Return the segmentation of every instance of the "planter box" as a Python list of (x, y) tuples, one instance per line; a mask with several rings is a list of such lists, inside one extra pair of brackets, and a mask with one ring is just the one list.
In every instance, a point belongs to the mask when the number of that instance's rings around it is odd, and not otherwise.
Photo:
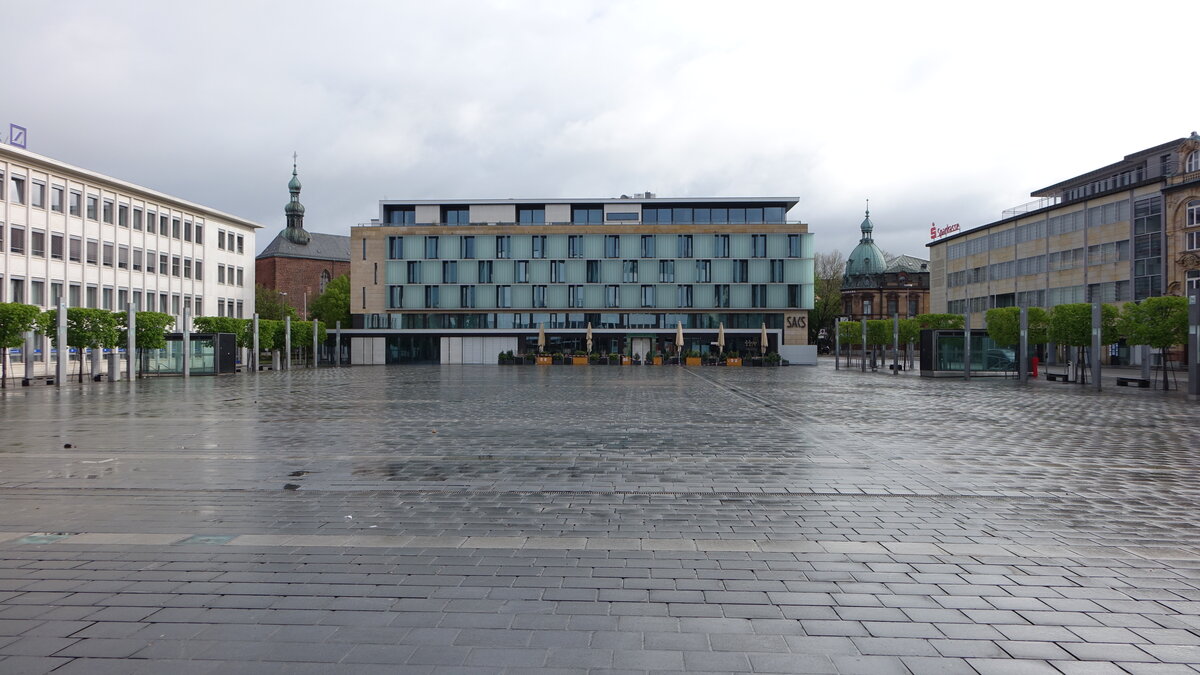
[(536, 356), (536, 365), (553, 365), (553, 358), (549, 356)]
[(685, 365), (690, 366), (701, 366), (701, 357), (685, 357)]
[(571, 359), (571, 364), (578, 366), (584, 366), (589, 364), (588, 357), (584, 356), (573, 356)]
[(727, 358), (725, 361), (725, 365), (729, 367), (739, 367), (743, 366), (741, 358)]
[(657, 356), (655, 357), (654, 357), (652, 361), (652, 365), (656, 365), (660, 366), (663, 365), (663, 357)]
[(632, 357), (622, 356), (620, 363), (623, 367), (624, 366), (632, 365)]

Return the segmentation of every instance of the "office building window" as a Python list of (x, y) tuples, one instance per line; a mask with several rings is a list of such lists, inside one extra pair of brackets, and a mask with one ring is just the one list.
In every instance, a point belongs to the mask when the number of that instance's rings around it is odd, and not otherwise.
[(421, 284), (421, 275), (422, 263), (419, 261), (409, 261), (407, 264), (407, 283), (412, 284)]
[(425, 250), (425, 259), (438, 259), (438, 236), (427, 236), (424, 238)]
[(25, 254), (25, 232), (23, 228), (15, 226), (11, 226), (9, 233), (9, 252), (16, 254)]
[(78, 237), (70, 237), (69, 242), (69, 261), (74, 262), (81, 262), (82, 240)]
[(475, 246), (475, 236), (463, 236), (460, 240), (460, 257), (464, 259), (472, 259), (476, 257)]
[(752, 307), (759, 308), (765, 308), (767, 305), (767, 288), (765, 284), (753, 284), (751, 287), (751, 295)]
[(496, 286), (496, 306), (499, 308), (512, 308), (512, 287), (507, 285)]
[(45, 209), (45, 184), (39, 181), (35, 180), (31, 182), (30, 205), (35, 208)]
[(242, 254), (244, 253), (244, 235), (237, 235), (236, 240), (236, 247), (237, 253)]
[(572, 308), (578, 308), (583, 307), (583, 285), (572, 285), (568, 287), (568, 306)]
[(442, 206), (442, 223), (450, 225), (466, 225), (470, 223), (469, 214), (469, 207), (451, 206)]
[(460, 287), (460, 307), (465, 308), (475, 308), (476, 304), (475, 295), (475, 285), (465, 285)]
[(696, 281), (699, 283), (707, 283), (711, 281), (711, 261), (707, 260), (696, 260)]
[(730, 286), (727, 284), (717, 284), (713, 286), (714, 295), (713, 298), (713, 303), (714, 307), (727, 308), (730, 306)]
[(661, 260), (659, 263), (659, 281), (662, 283), (673, 283), (675, 280), (674, 265), (675, 264), (673, 260)]
[(204, 244), (203, 229), (203, 225), (200, 223), (196, 223), (194, 226), (194, 242), (197, 244)]
[(641, 307), (655, 307), (655, 295), (656, 287), (652, 285), (641, 285)]
[(693, 255), (693, 242), (692, 235), (677, 235), (677, 258), (691, 258)]
[(450, 284), (457, 283), (457, 261), (444, 261), (442, 265), (442, 278), (443, 283)]
[(118, 247), (117, 267), (120, 269), (129, 269), (129, 247), (122, 245)]
[(488, 284), (493, 283), (493, 261), (478, 261), (478, 282), (482, 284)]
[(573, 258), (583, 258), (583, 237), (580, 235), (570, 235), (568, 238), (568, 257)]
[(615, 258), (620, 256), (620, 243), (619, 236), (615, 235), (605, 235), (605, 258)]
[(519, 261), (515, 261), (514, 266), (514, 278), (517, 283), (528, 283), (528, 261), (521, 260)]
[(133, 271), (141, 271), (143, 263), (143, 250), (139, 248), (134, 248), (132, 251), (132, 259), (131, 266)]
[(177, 239), (177, 240), (181, 238), (181, 222), (179, 218), (172, 218), (172, 223), (171, 234), (172, 238)]
[(752, 235), (752, 257), (759, 258), (765, 258), (767, 254), (766, 252), (767, 244), (767, 236), (762, 234)]
[[(399, 236), (388, 236), (388, 259), (403, 259), (403, 237)], [(221, 242), (223, 239), (223, 232), (220, 232), (218, 241)]]
[(518, 222), (522, 224), (545, 224), (545, 211), (544, 207), (520, 206), (517, 209)]
[(535, 285), (533, 288), (533, 307), (538, 308), (546, 308), (546, 285)]
[(586, 262), (586, 283), (600, 283), (601, 277), (601, 272), (600, 261), (594, 260), (590, 260)]
[(192, 258), (183, 258), (183, 278), (191, 278), (191, 268)]
[(497, 235), (495, 239), (496, 258), (501, 259), (506, 259), (511, 258), (511, 237), (508, 235)]
[(796, 308), (800, 307), (800, 284), (788, 284), (787, 289), (787, 306), (790, 308)]
[(603, 212), (602, 208), (590, 207), (572, 207), (572, 224), (597, 224), (602, 222), (603, 218)]
[(114, 203), (110, 200), (104, 200), (102, 206), (102, 219), (104, 223), (111, 224), (113, 223), (113, 213)]
[(736, 283), (748, 283), (748, 260), (734, 260), (733, 277), (733, 281)]
[(19, 204), (24, 204), (26, 199), (25, 190), (25, 178), (20, 176), (13, 175), (11, 178), (10, 200), (14, 203)]
[(218, 264), (217, 271), (217, 280), (218, 284), (226, 284), (226, 266), (223, 264)]
[(542, 235), (535, 235), (531, 237), (532, 241), (532, 258), (539, 259), (545, 258), (546, 252), (546, 236)]
[(184, 220), (184, 224), (183, 237), (184, 241), (190, 242), (192, 241), (193, 225), (192, 221), (188, 220)]
[(112, 243), (104, 242), (102, 249), (102, 265), (108, 267), (113, 267), (113, 258), (114, 246)]
[(64, 238), (62, 234), (52, 233), (51, 236), (51, 243), (50, 258), (56, 260), (62, 260), (64, 255)]
[(620, 287), (617, 285), (607, 285), (605, 288), (605, 308), (616, 308), (620, 306), (620, 295), (619, 291)]
[(143, 213), (142, 209), (134, 207), (132, 211), (133, 215), (132, 220), (132, 226), (134, 230), (141, 231), (143, 227)]
[(99, 264), (99, 242), (92, 239), (88, 239), (86, 248), (87, 254), (86, 260), (87, 264), (95, 265)]
[(565, 276), (565, 261), (557, 260), (550, 262), (550, 283), (562, 283), (566, 281)]
[(169, 235), (169, 216), (166, 214), (159, 214), (158, 231), (159, 235), (165, 237)]
[(175, 277), (181, 277), (181, 258), (178, 256), (172, 256), (171, 261), (171, 275)]
[(714, 235), (714, 257), (723, 258), (729, 257), (730, 253), (730, 242), (729, 235), (723, 234)]
[(773, 283), (782, 283), (784, 280), (784, 267), (782, 259), (775, 259), (770, 261), (770, 281)]
[(118, 216), (117, 223), (119, 227), (129, 227), (129, 207), (123, 203), (118, 206)]
[(636, 283), (638, 280), (638, 262), (635, 260), (625, 260), (623, 263), (623, 283)]
[(22, 279), (12, 278), (14, 279), (10, 279), (10, 292), (8, 301), (14, 303), (25, 303), (24, 290), (24, 280)]
[(56, 186), (51, 186), (51, 211), (59, 213), (62, 213), (64, 208), (64, 196), (65, 192), (64, 187), (55, 185)]
[(86, 198), (86, 216), (88, 220), (97, 220), (98, 216), (97, 213), (99, 200), (97, 196), (88, 195)]
[(81, 216), (81, 212), (82, 196), (80, 192), (75, 191), (71, 191), (70, 194), (69, 211), (69, 215), (77, 217)]
[[(217, 245), (218, 249), (222, 250), (226, 250), (226, 232), (223, 230), (219, 230), (218, 233)], [(150, 213), (148, 219), (148, 223), (152, 224), (154, 218), (153, 213)]]
[(401, 285), (388, 285), (388, 309), (399, 309), (403, 308), (403, 295), (404, 287)]
[(91, 308), (98, 308), (98, 288), (94, 285), (87, 285), (85, 292), (85, 297), (86, 307)]
[[(159, 253), (159, 274), (164, 276), (169, 274), (169, 258), (167, 254), (163, 254)], [(232, 278), (230, 281), (232, 282)]]
[(387, 223), (393, 225), (408, 225), (415, 224), (415, 207), (387, 207), (385, 210)]
[(651, 258), (656, 256), (655, 252), (656, 248), (655, 244), (656, 238), (652, 235), (644, 235), (641, 237), (640, 248), (640, 257), (645, 258)]
[(439, 286), (430, 285), (425, 287), (425, 308), (439, 308)]
[(689, 285), (681, 285), (677, 287), (677, 306), (681, 308), (689, 308), (693, 306), (693, 286)]

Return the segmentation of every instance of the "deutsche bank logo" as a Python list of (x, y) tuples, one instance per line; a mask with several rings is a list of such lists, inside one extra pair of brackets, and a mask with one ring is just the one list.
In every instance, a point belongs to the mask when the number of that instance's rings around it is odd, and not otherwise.
[(18, 125), (10, 123), (10, 128), (9, 141), (11, 145), (24, 149), (26, 149), (26, 145), (27, 129)]

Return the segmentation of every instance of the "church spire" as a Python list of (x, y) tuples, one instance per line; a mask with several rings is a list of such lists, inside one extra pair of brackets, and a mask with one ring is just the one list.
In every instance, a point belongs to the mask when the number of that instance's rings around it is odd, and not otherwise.
[(291, 199), (285, 207), (286, 227), (282, 235), (294, 244), (305, 245), (310, 241), (310, 235), (304, 230), (303, 221), (305, 210), (299, 199), (300, 192), (302, 187), (297, 172), (297, 155), (293, 152), (293, 170), (292, 177), (288, 184)]
[(870, 243), (874, 240), (872, 236), (873, 230), (873, 224), (870, 219), (869, 206), (869, 197), (866, 201), (865, 217), (860, 226), (862, 234), (860, 241), (860, 243)]

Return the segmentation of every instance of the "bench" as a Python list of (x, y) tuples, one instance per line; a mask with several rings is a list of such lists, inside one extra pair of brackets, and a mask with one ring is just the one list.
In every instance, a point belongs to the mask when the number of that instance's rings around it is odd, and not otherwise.
[(903, 371), (905, 368), (904, 364), (890, 364), (888, 369), (892, 370)]
[(1142, 378), (1120, 377), (1117, 380), (1117, 386), (1121, 386), (1123, 387), (1132, 385), (1141, 388), (1149, 388), (1150, 384), (1150, 381)]
[(1067, 374), (1046, 372), (1045, 376), (1048, 381), (1056, 381), (1069, 382)]

